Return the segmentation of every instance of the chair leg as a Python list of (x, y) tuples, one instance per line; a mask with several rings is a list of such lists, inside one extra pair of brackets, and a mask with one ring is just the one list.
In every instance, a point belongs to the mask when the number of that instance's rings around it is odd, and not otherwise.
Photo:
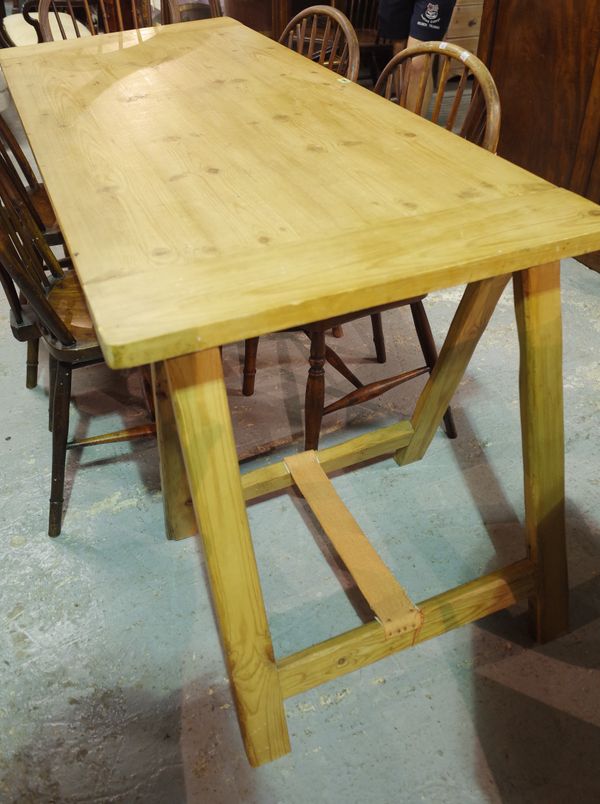
[(148, 364), (141, 367), (140, 374), (142, 394), (149, 414), (152, 422), (156, 422), (156, 416), (155, 403), (153, 391), (151, 371), (151, 365)]
[(64, 364), (57, 361), (55, 377), (55, 388), (53, 405), (52, 440), (52, 470), (50, 504), (49, 525), (48, 534), (52, 537), (59, 536), (61, 529), (66, 455), (69, 421), (69, 408), (71, 393), (71, 381), (72, 367), (68, 364)]
[(376, 353), (377, 362), (381, 364), (386, 363), (386, 352), (381, 313), (375, 313), (370, 316), (372, 324), (373, 337)]
[(336, 338), (342, 338), (344, 334), (343, 332), (343, 328), (341, 325), (337, 325), (332, 328), (332, 335)]
[(39, 351), (39, 337), (31, 340), (27, 341), (26, 380), (26, 387), (32, 389), (37, 386)]
[(53, 424), (54, 395), (55, 395), (56, 380), (57, 362), (55, 358), (50, 354), (48, 360), (49, 376), (49, 389), (48, 412), (48, 427), (51, 433), (52, 432)]
[[(418, 339), (427, 365), (431, 372), (438, 358), (437, 350), (428, 319), (422, 301), (418, 301), (410, 305), (414, 323)], [(457, 437), (457, 433), (451, 409), (452, 408), (448, 407), (443, 417), (443, 419), (447, 436), (452, 439)]]
[(250, 396), (254, 394), (257, 354), (259, 337), (246, 339), (245, 344), (242, 393), (246, 396)]
[(317, 449), (318, 445), (324, 406), (324, 368), (326, 353), (325, 332), (310, 332), (311, 343), (309, 360), (310, 364), (306, 389), (305, 404), (305, 450)]

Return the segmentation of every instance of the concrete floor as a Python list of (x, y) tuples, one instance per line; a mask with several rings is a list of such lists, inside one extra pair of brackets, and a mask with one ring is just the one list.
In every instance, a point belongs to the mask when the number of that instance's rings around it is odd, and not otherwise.
[[(0, 681), (0, 803), (92, 802), (300, 804), (350, 802), (596, 802), (600, 800), (600, 500), (598, 454), (600, 277), (574, 261), (564, 263), (565, 367), (568, 521), (572, 615), (572, 633), (541, 649), (530, 642), (522, 608), (492, 616), (287, 701), (293, 753), (255, 771), (245, 761), (207, 592), (202, 554), (196, 539), (169, 544), (164, 537), (156, 448), (152, 441), (95, 448), (68, 457), (68, 501), (62, 536), (52, 541), (46, 535), (50, 442), (46, 427), (47, 373), (43, 355), (38, 389), (24, 388), (24, 348), (11, 338), (3, 306), (0, 315), (0, 559), (2, 563)], [(516, 349), (511, 293), (506, 292), (454, 401), (459, 437), (454, 443), (439, 432), (423, 462), (401, 469), (389, 460), (338, 477), (335, 483), (351, 510), (415, 600), (420, 600), (524, 555)], [(250, 506), (250, 515), (276, 653), (281, 656), (360, 623), (348, 596), (349, 584), (297, 497), (283, 495)], [(298, 400), (306, 366), (299, 346), (265, 344), (255, 399), (239, 396), (239, 348), (227, 347), (225, 361), (237, 431), (246, 445), (284, 442), (299, 431)], [(105, 369), (85, 369), (75, 373), (72, 432), (100, 432), (145, 419), (136, 373), (114, 376)], [(434, 331), (440, 340), (460, 294), (456, 288), (427, 299)], [(364, 428), (393, 411), (393, 401), (367, 413), (350, 413), (348, 427)], [(394, 312), (385, 320), (390, 345), (403, 345), (406, 320)], [(346, 327), (350, 345), (363, 337), (363, 355), (370, 352), (368, 331), (359, 336)], [(396, 406), (409, 408), (417, 389), (404, 388)], [(286, 360), (266, 368), (269, 347)], [(335, 426), (324, 442), (341, 437)], [(266, 417), (258, 411), (271, 394)], [(298, 449), (297, 440), (279, 451)]]

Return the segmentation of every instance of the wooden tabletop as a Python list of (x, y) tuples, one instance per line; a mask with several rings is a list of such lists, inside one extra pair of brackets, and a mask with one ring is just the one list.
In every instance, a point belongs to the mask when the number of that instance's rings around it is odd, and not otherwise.
[(415, 294), (507, 272), (600, 248), (600, 208), (525, 172), (353, 84), (230, 19), (221, 18), (79, 40), (1, 50), (0, 62), (37, 160), (82, 283), (108, 364), (116, 368), (146, 363)]

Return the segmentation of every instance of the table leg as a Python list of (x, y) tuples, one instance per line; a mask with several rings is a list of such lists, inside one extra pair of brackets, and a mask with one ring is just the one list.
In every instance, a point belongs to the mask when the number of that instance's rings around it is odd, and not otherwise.
[(411, 421), (415, 433), (407, 445), (396, 452), (395, 459), (402, 466), (422, 458), (428, 448), (467, 367), (480, 338), (484, 332), (509, 278), (505, 275), (472, 283), (466, 288), (430, 377), (419, 397)]
[(236, 704), (239, 722), (249, 761), (254, 766), (276, 759), (290, 750), (283, 700), (246, 513), (219, 351), (213, 349), (165, 361), (165, 365), (181, 448), (204, 547), (213, 600)]
[(175, 540), (182, 539), (197, 533), (197, 525), (176, 427), (164, 364), (158, 363), (151, 366), (155, 416), (160, 466), (161, 485), (167, 537)]
[(558, 262), (514, 274), (515, 305), (521, 357), (519, 382), (524, 470), (526, 529), (530, 557), (537, 567), (537, 590), (529, 602), (534, 634), (539, 641), (547, 641), (566, 631), (568, 627), (568, 589), (564, 513), (564, 450), (562, 380), (562, 344), (560, 294), (560, 267)]

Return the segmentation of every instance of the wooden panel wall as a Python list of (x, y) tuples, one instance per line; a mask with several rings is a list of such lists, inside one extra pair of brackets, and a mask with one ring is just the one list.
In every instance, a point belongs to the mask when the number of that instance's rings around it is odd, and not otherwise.
[(270, 34), (272, 33), (274, 21), (272, 3), (268, 0), (262, 0), (258, 3), (257, 0), (225, 0), (224, 7), (224, 13), (238, 20), (244, 24), (258, 31)]
[(502, 156), (558, 185), (569, 188), (600, 203), (600, 21), (599, 0), (485, 0), (478, 53), (490, 69), (498, 87), (502, 108), (502, 124), (498, 152)]

